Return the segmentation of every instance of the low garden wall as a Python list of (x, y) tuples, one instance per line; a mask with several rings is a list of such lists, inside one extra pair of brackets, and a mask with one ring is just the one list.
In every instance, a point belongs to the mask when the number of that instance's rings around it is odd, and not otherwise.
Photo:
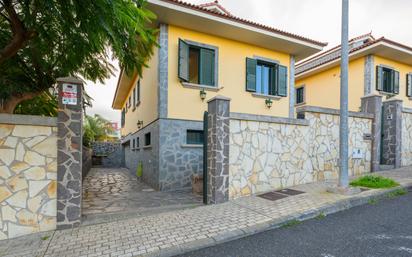
[(92, 167), (92, 149), (83, 146), (82, 153), (82, 178), (84, 179)]
[(407, 166), (412, 165), (412, 109), (404, 108), (403, 107), (402, 116), (402, 123), (401, 144), (401, 165), (403, 166)]
[(50, 118), (33, 116), (0, 114), (0, 210), (1, 214), (0, 225), (0, 240), (19, 236), (36, 232), (52, 230), (56, 228), (57, 155), (57, 122), (56, 118)]
[[(329, 109), (308, 107), (299, 111), (305, 114), (305, 120), (288, 119), (231, 113), (230, 120), (229, 167), (229, 198), (234, 198), (316, 181), (338, 178), (339, 138), (339, 117), (337, 111)], [(363, 137), (371, 133), (372, 119), (366, 114), (353, 114), (349, 119), (350, 132), (349, 137), (349, 176), (370, 172), (371, 150), (371, 141)], [(350, 154), (355, 150), (361, 153), (357, 156)]]

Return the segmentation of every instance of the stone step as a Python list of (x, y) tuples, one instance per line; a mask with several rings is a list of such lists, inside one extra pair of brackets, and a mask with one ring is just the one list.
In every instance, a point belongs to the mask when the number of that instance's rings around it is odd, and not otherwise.
[(381, 171), (386, 170), (390, 170), (395, 168), (394, 165), (379, 165), (379, 170)]

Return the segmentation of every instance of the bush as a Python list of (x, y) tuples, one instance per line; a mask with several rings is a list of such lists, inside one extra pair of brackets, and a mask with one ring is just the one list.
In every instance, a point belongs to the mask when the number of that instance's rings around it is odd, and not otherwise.
[(350, 185), (355, 186), (365, 187), (372, 188), (389, 188), (394, 187), (399, 185), (398, 183), (391, 179), (376, 175), (366, 175), (351, 182)]

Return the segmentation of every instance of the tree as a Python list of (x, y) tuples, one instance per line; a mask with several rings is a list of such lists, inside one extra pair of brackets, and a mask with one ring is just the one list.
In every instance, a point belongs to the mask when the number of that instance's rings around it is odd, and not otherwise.
[(36, 97), (51, 88), (56, 82), (56, 78), (67, 76), (80, 76), (89, 80), (102, 82), (113, 74), (115, 68), (111, 65), (109, 55), (117, 59), (126, 73), (130, 74), (135, 71), (140, 74), (147, 61), (153, 53), (153, 48), (156, 44), (156, 29), (151, 27), (151, 22), (156, 16), (147, 9), (145, 0), (36, 0), (0, 0), (0, 113), (11, 113), (20, 102)]
[(97, 114), (96, 113), (94, 117), (86, 115), (85, 117), (83, 129), (84, 136), (83, 137), (83, 143), (84, 145), (89, 147), (90, 146), (92, 142), (99, 141), (103, 141), (108, 140), (110, 134), (113, 134), (114, 130), (111, 125), (109, 121), (105, 119), (101, 116)]

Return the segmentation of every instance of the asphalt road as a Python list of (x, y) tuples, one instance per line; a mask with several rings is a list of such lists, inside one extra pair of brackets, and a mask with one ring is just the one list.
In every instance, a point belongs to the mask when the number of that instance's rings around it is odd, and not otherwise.
[(298, 257), (396, 257), (412, 257), (412, 191), (407, 194), (391, 199), (380, 200), (375, 204), (369, 204), (331, 215), (318, 219), (313, 219), (291, 227), (286, 227), (272, 230), (241, 239), (229, 242), (183, 255), (196, 257), (209, 256), (231, 256), (235, 257), (252, 256), (262, 257), (267, 256)]

